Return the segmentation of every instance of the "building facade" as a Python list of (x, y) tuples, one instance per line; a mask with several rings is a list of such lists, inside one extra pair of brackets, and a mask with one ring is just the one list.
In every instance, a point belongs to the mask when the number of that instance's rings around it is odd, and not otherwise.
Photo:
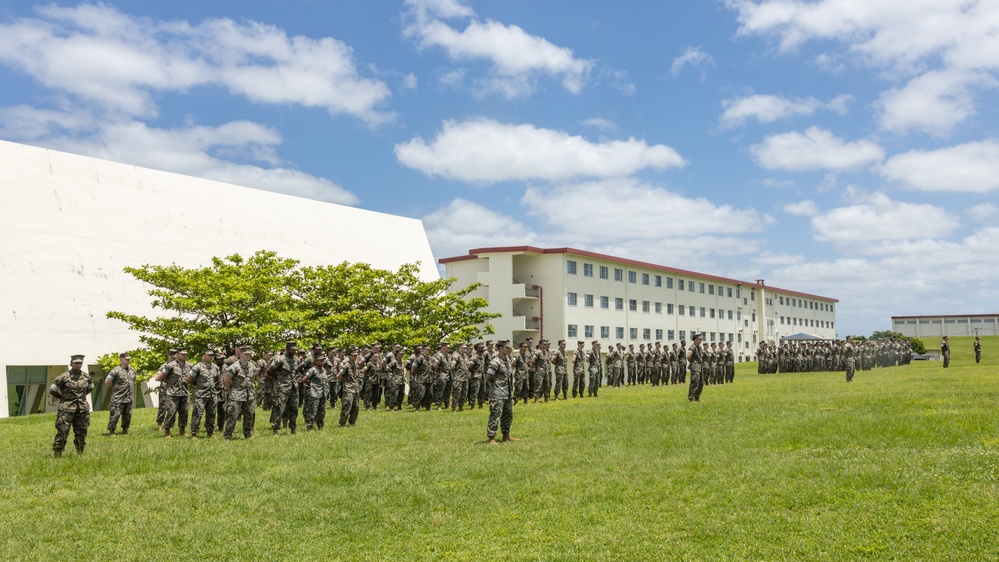
[(489, 311), (504, 315), (492, 321), (498, 338), (519, 341), (529, 338), (566, 339), (574, 348), (576, 340), (600, 340), (603, 344), (648, 345), (686, 341), (697, 331), (704, 332), (706, 344), (732, 341), (739, 361), (753, 360), (760, 341), (777, 342), (780, 337), (805, 331), (827, 339), (836, 338), (836, 299), (768, 286), (761, 280), (747, 282), (570, 248), (541, 248), (524, 246), (472, 249), (468, 255), (441, 259), (448, 277), (456, 278), (455, 288), (463, 288), (475, 282), (483, 283), (474, 295), (487, 299)]
[(999, 314), (972, 314), (966, 315), (908, 316), (891, 316), (892, 331), (901, 333), (906, 336), (917, 338), (932, 338), (945, 336), (986, 336), (999, 335)]
[[(150, 264), (198, 267), (210, 264), (212, 256), (247, 255), (266, 249), (308, 265), (363, 261), (379, 268), (395, 269), (405, 263), (421, 261), (420, 277), (426, 280), (440, 279), (422, 221), (302, 198), (0, 141), (0, 342), (0, 375), (7, 377), (0, 386), (0, 417), (55, 410), (45, 390), (55, 376), (66, 370), (71, 354), (84, 353), (91, 372), (100, 370), (92, 363), (99, 355), (137, 348), (139, 334), (129, 331), (124, 323), (106, 318), (110, 309), (138, 315), (155, 315), (146, 286), (123, 271), (123, 267)], [(99, 410), (107, 403), (102, 384), (91, 398)]]

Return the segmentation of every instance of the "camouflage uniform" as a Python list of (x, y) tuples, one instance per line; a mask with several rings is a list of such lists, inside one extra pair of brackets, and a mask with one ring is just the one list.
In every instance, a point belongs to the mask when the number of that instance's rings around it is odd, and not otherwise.
[(576, 398), (578, 392), (578, 397), (582, 398), (584, 394), (586, 378), (585, 351), (580, 347), (577, 348), (573, 355), (573, 372), (572, 397)]
[(468, 403), (470, 408), (474, 407), (476, 402), (478, 402), (478, 406), (481, 410), (484, 401), (480, 390), (484, 385), (484, 377), (488, 362), (484, 352), (477, 349), (473, 352), (473, 356), (470, 366), (470, 374), (468, 396)]
[(395, 352), (389, 352), (384, 356), (385, 366), (387, 373), (385, 392), (385, 402), (387, 410), (401, 409), (402, 397), (405, 382), (405, 378), (403, 366)]
[(850, 341), (847, 341), (843, 347), (842, 354), (844, 358), (846, 382), (852, 382), (855, 372), (855, 359), (854, 355), (855, 353), (854, 348)]
[(433, 355), (432, 362), (431, 374), (433, 393), (433, 400), (438, 409), (443, 409), (445, 402), (450, 402), (450, 397), (444, 395), (448, 384), (451, 378), (449, 353), (445, 353), (442, 348)]
[(470, 378), (470, 358), (467, 353), (461, 352), (459, 347), (459, 351), (455, 351), (452, 355), (451, 364), (452, 386), (452, 392), (451, 407), (452, 411), (463, 411), (464, 405), (468, 398), (468, 382)]
[(349, 423), (352, 427), (356, 422), (359, 409), (359, 396), (363, 374), (363, 364), (357, 360), (356, 353), (353, 358), (350, 353), (341, 363), (337, 377), (343, 384), (341, 399), (341, 410), (339, 424), (342, 428)]
[(602, 374), (601, 355), (598, 349), (591, 349), (587, 354), (587, 361), (589, 364), (589, 383), (587, 391), (588, 396), (597, 396), (599, 387), (601, 384)]
[(294, 434), (297, 427), (298, 405), (298, 397), (294, 378), (300, 367), (300, 362), (295, 355), (280, 354), (272, 358), (268, 370), (272, 371), (271, 378), (272, 400), (273, 400), (270, 418), (271, 429), (275, 434), (280, 430), (283, 419), (288, 419), (290, 428)]
[(193, 379), (194, 390), (193, 397), (193, 409), (191, 423), (191, 437), (196, 438), (200, 428), (201, 418), (204, 413), (206, 431), (209, 437), (213, 436), (215, 428), (217, 407), (216, 403), (217, 397), (217, 386), (219, 375), (219, 368), (213, 363), (207, 363), (201, 362), (191, 368), (190, 375)]
[(364, 371), (364, 386), (362, 395), (365, 409), (376, 409), (381, 400), (381, 389), (383, 377), (382, 358), (380, 353), (372, 352), (367, 359), (363, 369)]
[(164, 421), (164, 431), (168, 436), (176, 420), (181, 434), (184, 435), (187, 426), (190, 404), (190, 398), (186, 380), (192, 369), (191, 364), (186, 361), (182, 364), (175, 360), (164, 367), (162, 373), (167, 376), (162, 382), (166, 387), (166, 411)]
[(625, 355), (625, 361), (627, 372), (627, 385), (633, 385), (637, 384), (638, 376), (637, 377), (638, 367), (638, 353), (634, 351), (633, 346), (629, 346), (629, 348)]
[(553, 352), (551, 357), (555, 373), (554, 396), (557, 401), (561, 390), (563, 400), (567, 398), (568, 382), (568, 359), (566, 351), (560, 347)]
[(490, 412), (487, 425), (487, 435), (488, 439), (495, 439), (498, 426), (505, 437), (509, 436), (513, 419), (513, 391), (511, 383), (513, 378), (512, 366), (509, 357), (500, 356), (491, 361), (487, 370), (486, 377), (491, 384), (490, 397)]
[(306, 372), (304, 376), (304, 382), (305, 400), (303, 413), (307, 430), (311, 430), (315, 427), (320, 429), (324, 427), (326, 399), (328, 395), (328, 376), (324, 364), (324, 358), (320, 358)]
[(86, 438), (90, 422), (90, 408), (86, 398), (93, 389), (94, 385), (89, 374), (80, 370), (75, 373), (71, 370), (58, 375), (49, 390), (59, 395), (59, 405), (55, 424), (56, 432), (52, 447), (55, 456), (60, 456), (66, 445), (71, 426), (74, 433), (74, 443), (77, 453), (83, 453), (86, 443)]
[(512, 356), (512, 366), (514, 371), (513, 386), (512, 393), (515, 401), (522, 399), (526, 405), (529, 392), (528, 381), (531, 375), (531, 367), (530, 363), (533, 359), (533, 355), (525, 351)]
[(690, 348), (690, 383), (688, 393), (688, 401), (698, 401), (702, 392), (704, 384), (702, 377), (702, 370), (704, 365), (705, 357), (704, 351), (699, 343), (695, 341)]
[(429, 411), (432, 399), (432, 382), (430, 372), (431, 362), (429, 357), (425, 354), (421, 352), (414, 357), (412, 361), (412, 373), (410, 383), (410, 402), (417, 411), (423, 406)]
[(106, 379), (111, 385), (110, 411), (107, 432), (114, 434), (120, 417), (122, 432), (127, 434), (131, 422), (133, 403), (133, 394), (136, 377), (136, 371), (130, 366), (124, 368), (119, 365), (109, 372)]
[(226, 405), (226, 423), (224, 431), (224, 439), (231, 439), (234, 431), (237, 419), (242, 415), (242, 426), (244, 437), (249, 438), (252, 434), (255, 421), (255, 406), (253, 382), (259, 371), (256, 363), (249, 360), (244, 363), (237, 360), (226, 368), (226, 373), (230, 380), (229, 388)]

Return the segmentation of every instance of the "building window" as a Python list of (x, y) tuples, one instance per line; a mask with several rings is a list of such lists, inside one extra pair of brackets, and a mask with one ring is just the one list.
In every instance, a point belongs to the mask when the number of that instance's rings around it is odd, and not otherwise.
[(629, 271), (628, 274), (628, 279), (629, 283), (636, 284), (637, 282), (637, 272), (633, 271)]
[(584, 276), (589, 277), (593, 277), (593, 265), (588, 263), (584, 263)]
[(741, 288), (739, 287), (736, 288), (735, 297), (738, 298), (742, 298), (741, 295)]
[(716, 340), (716, 333), (714, 332), (710, 332), (709, 334), (710, 342), (715, 342)]
[(702, 281), (699, 285), (698, 290), (699, 288), (699, 293), (704, 294), (705, 292), (705, 285)]
[(919, 320), (919, 323), (920, 325), (929, 324), (929, 321), (927, 320)]
[(651, 330), (648, 328), (644, 328), (643, 331), (643, 339), (646, 340), (651, 340)]
[(681, 341), (685, 341), (686, 339), (686, 331), (684, 330), (680, 330), (679, 333), (679, 338)]
[(718, 296), (723, 296), (723, 288), (722, 286), (718, 286), (717, 291)]
[(673, 278), (669, 277), (667, 277), (665, 281), (666, 281), (666, 288), (668, 289), (672, 289), (673, 287)]
[(684, 280), (680, 279), (677, 280), (678, 286), (678, 290), (683, 292), (685, 284)]
[(671, 329), (672, 330), (668, 330), (668, 340), (672, 342), (675, 338), (675, 331)]
[(605, 309), (609, 309), (609, 297), (605, 296), (601, 296), (600, 299), (600, 308)]
[(766, 304), (769, 305), (773, 305), (773, 299), (771, 298), (767, 298), (766, 300)]
[(624, 306), (623, 305), (623, 298), (615, 298), (615, 310), (623, 310)]
[(780, 324), (783, 325), (785, 324), (785, 318), (784, 316), (780, 316)]
[(685, 316), (685, 305), (678, 305), (678, 315), (681, 316)]
[(594, 305), (594, 299), (593, 295), (589, 294), (584, 294), (584, 307), (587, 307), (592, 308)]
[(674, 314), (674, 304), (672, 303), (667, 303), (667, 314), (671, 315)]
[(614, 280), (619, 282), (623, 281), (623, 269), (619, 268), (615, 268), (614, 273)]
[(566, 264), (567, 266), (567, 274), (570, 274), (575, 275), (577, 272), (577, 265), (576, 261), (572, 260), (567, 260)]
[(637, 328), (630, 328), (629, 331), (630, 339), (634, 340), (638, 339), (638, 333)]
[(567, 292), (567, 305), (570, 306), (576, 306), (577, 304), (577, 293), (573, 292), (569, 292), (568, 294)]
[(645, 285), (649, 285), (650, 281), (650, 275), (647, 273), (642, 273), (642, 284)]
[(727, 313), (727, 318), (728, 320), (732, 320), (733, 318), (733, 312), (732, 310), (728, 310)]
[(706, 317), (706, 311), (705, 307), (700, 307), (699, 312), (700, 317), (702, 318)]
[(779, 303), (780, 305), (784, 305), (784, 300), (783, 296), (779, 296)]
[(619, 339), (624, 339), (624, 328), (622, 327), (616, 327), (615, 330), (616, 338)]
[(654, 309), (656, 314), (662, 314), (662, 303), (657, 301), (654, 305)]
[(637, 300), (635, 299), (629, 299), (629, 310), (632, 311), (637, 311)]
[(655, 333), (655, 337), (656, 341), (661, 341), (663, 338), (663, 330), (661, 329), (656, 329)]
[(650, 311), (650, 301), (642, 301), (642, 312), (645, 313), (649, 313)]
[(609, 333), (610, 335), (609, 327), (607, 326), (601, 326), (600, 329), (600, 335), (601, 339), (609, 339)]
[(728, 288), (727, 289), (727, 296), (728, 298), (732, 298), (733, 297), (732, 288), (730, 287)]
[(569, 324), (567, 328), (567, 336), (570, 338), (574, 338), (578, 337), (578, 329), (576, 324)]
[(708, 288), (708, 292), (710, 295), (714, 295), (715, 293), (715, 286), (713, 285), (709, 285)]
[(654, 278), (654, 286), (658, 287), (662, 287), (662, 276), (660, 275), (655, 275)]
[(709, 308), (709, 317), (711, 318), (715, 318), (715, 309), (711, 308), (710, 310)]
[(584, 337), (587, 338), (591, 338), (593, 337), (594, 327), (591, 325), (585, 325), (584, 328)]
[(609, 268), (606, 266), (599, 266), (599, 277), (602, 279), (608, 279), (609, 277)]

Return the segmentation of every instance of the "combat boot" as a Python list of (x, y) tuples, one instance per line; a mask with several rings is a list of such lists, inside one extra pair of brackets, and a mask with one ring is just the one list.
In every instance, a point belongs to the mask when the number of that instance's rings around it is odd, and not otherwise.
[(56, 459), (60, 459), (62, 455), (62, 452), (60, 451), (54, 451), (54, 458)]

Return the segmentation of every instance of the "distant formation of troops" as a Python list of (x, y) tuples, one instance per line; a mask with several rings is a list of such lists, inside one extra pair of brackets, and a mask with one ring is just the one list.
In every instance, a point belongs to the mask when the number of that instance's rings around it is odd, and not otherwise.
[[(509, 436), (513, 404), (598, 396), (602, 384), (614, 387), (649, 384), (656, 386), (686, 384), (689, 372), (688, 401), (699, 401), (704, 385), (734, 383), (735, 355), (731, 343), (702, 345), (702, 334), (694, 334), (689, 348), (685, 340), (671, 345), (611, 345), (605, 353), (599, 341), (579, 342), (571, 355), (562, 339), (553, 350), (548, 340), (520, 342), (516, 353), (510, 341), (459, 344), (417, 345), (407, 357), (398, 343), (383, 351), (381, 344), (341, 348), (313, 346), (310, 354), (288, 341), (284, 350), (255, 359), (252, 347), (242, 345), (228, 358), (210, 349), (202, 350), (200, 363), (189, 363), (187, 349), (172, 349), (154, 377), (160, 384), (157, 428), (169, 439), (176, 424), (184, 437), (190, 420), (190, 438), (197, 439), (203, 429), (209, 438), (218, 431), (231, 440), (239, 420), (245, 439), (254, 433), (257, 406), (269, 412), (269, 427), (276, 436), (284, 427), (297, 434), (300, 408), (307, 430), (324, 429), (327, 409), (340, 405), (339, 426), (355, 425), (362, 403), (365, 410), (402, 410), (406, 398), (412, 411), (441, 410), (461, 411), (491, 404), (486, 436), (493, 445), (499, 428), (505, 441), (515, 440)], [(851, 383), (855, 369), (907, 365), (914, 355), (909, 341), (881, 340), (856, 344), (849, 336), (846, 341), (772, 344), (761, 342), (758, 352), (758, 373), (826, 371), (844, 371)], [(71, 428), (77, 453), (84, 451), (90, 418), (87, 399), (94, 387), (90, 374), (82, 371), (83, 355), (72, 355), (69, 370), (56, 378), (48, 392), (59, 401), (53, 452), (61, 457)], [(122, 434), (129, 434), (136, 374), (128, 353), (121, 353), (120, 364), (108, 373), (103, 383), (111, 389), (108, 434), (114, 436), (120, 421)], [(949, 362), (949, 345), (945, 336), (941, 346), (945, 368)], [(975, 340), (976, 363), (981, 359), (981, 344)]]

